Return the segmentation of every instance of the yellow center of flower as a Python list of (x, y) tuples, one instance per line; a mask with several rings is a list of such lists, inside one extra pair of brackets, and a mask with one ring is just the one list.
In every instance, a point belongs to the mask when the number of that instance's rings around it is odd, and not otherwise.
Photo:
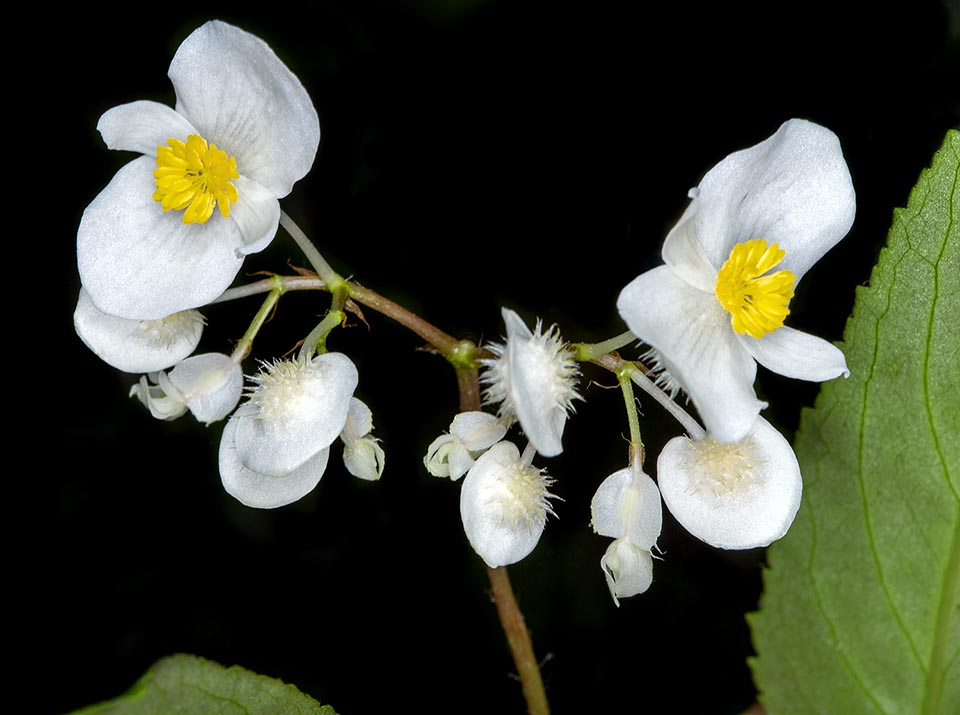
[(193, 134), (188, 136), (186, 143), (174, 138), (168, 139), (168, 145), (157, 147), (157, 168), (154, 172), (156, 188), (153, 198), (162, 205), (163, 210), (184, 210), (183, 223), (205, 223), (211, 216), (216, 205), (223, 217), (229, 217), (230, 205), (238, 200), (238, 191), (230, 180), (240, 178), (236, 166), (236, 159), (198, 135)]
[(781, 326), (789, 313), (788, 304), (794, 293), (795, 276), (790, 270), (781, 270), (765, 276), (768, 271), (782, 261), (785, 253), (776, 243), (769, 245), (763, 239), (754, 239), (734, 246), (728, 259), (719, 270), (715, 290), (716, 295), (723, 306), (731, 315), (731, 321), (734, 331), (739, 334), (747, 334), (755, 338), (760, 338)]

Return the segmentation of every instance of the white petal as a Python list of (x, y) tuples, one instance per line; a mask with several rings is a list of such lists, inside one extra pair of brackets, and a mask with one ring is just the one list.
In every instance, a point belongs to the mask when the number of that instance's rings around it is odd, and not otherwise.
[(638, 546), (625, 539), (617, 539), (610, 544), (601, 560), (601, 567), (606, 578), (608, 587), (616, 605), (619, 607), (619, 599), (644, 593), (652, 583), (652, 556), (649, 550)]
[(757, 400), (753, 387), (757, 364), (737, 338), (730, 324), (730, 316), (715, 297), (698, 290), (674, 275), (669, 267), (661, 266), (642, 274), (623, 289), (616, 303), (620, 314), (633, 333), (656, 349), (668, 370), (694, 402), (709, 431), (720, 441), (729, 442), (739, 440), (749, 431), (765, 403)]
[[(699, 202), (694, 200), (687, 208), (682, 216), (666, 237), (662, 250), (662, 258), (678, 277), (693, 287), (711, 294), (715, 291), (717, 279), (717, 267), (712, 264), (701, 246), (698, 238), (694, 219), (699, 209)], [(699, 192), (695, 189), (691, 193), (695, 197)]]
[(693, 535), (711, 545), (727, 549), (744, 549), (765, 546), (784, 535), (793, 521), (800, 504), (802, 489), (800, 469), (793, 451), (787, 441), (766, 420), (759, 418), (753, 431), (739, 444), (720, 444), (707, 439), (694, 441), (684, 437), (675, 438), (666, 445), (658, 460), (658, 483), (664, 500), (674, 517)]
[(275, 237), (278, 227), (281, 210), (277, 198), (267, 189), (256, 182), (242, 176), (234, 182), (238, 192), (238, 201), (231, 206), (230, 217), (238, 225), (244, 243), (238, 250), (239, 254), (246, 255), (262, 251)]
[(349, 445), (369, 434), (373, 429), (372, 412), (366, 404), (353, 396), (350, 401), (347, 419), (340, 435), (345, 444)]
[(246, 506), (268, 509), (284, 506), (300, 499), (314, 489), (325, 471), (329, 455), (329, 449), (322, 449), (298, 468), (283, 476), (267, 476), (250, 470), (241, 462), (235, 443), (237, 425), (242, 417), (241, 413), (248, 410), (247, 406), (242, 406), (225, 425), (219, 451), (219, 468), (222, 482), (226, 491)]
[(151, 384), (146, 376), (142, 376), (139, 382), (131, 387), (129, 394), (131, 397), (136, 396), (140, 402), (146, 406), (154, 418), (167, 421), (174, 420), (186, 413), (187, 409), (186, 402), (176, 387), (169, 382), (165, 373), (161, 373), (158, 377), (161, 384)]
[(97, 126), (108, 148), (115, 150), (133, 151), (156, 158), (158, 147), (167, 145), (169, 139), (176, 138), (185, 141), (190, 134), (198, 134), (197, 130), (181, 115), (170, 107), (153, 101), (137, 101), (111, 108), (100, 117)]
[(243, 264), (236, 252), (243, 242), (236, 224), (216, 213), (205, 224), (183, 224), (181, 211), (165, 212), (152, 197), (155, 190), (154, 161), (148, 157), (140, 157), (125, 165), (84, 211), (77, 235), (78, 265), (82, 283), (97, 308), (106, 313), (130, 319), (159, 319), (182, 310), (202, 306), (217, 298), (230, 284)]
[(312, 166), (319, 142), (320, 132), (318, 116), (308, 94), (298, 79), (280, 60), (268, 45), (260, 39), (238, 28), (220, 21), (210, 21), (191, 33), (179, 47), (171, 63), (168, 73), (177, 94), (176, 109), (195, 126), (203, 137), (237, 159), (238, 172), (267, 188), (278, 198), (286, 197), (295, 182), (304, 176)]
[(203, 317), (196, 311), (184, 311), (159, 320), (131, 320), (106, 314), (96, 308), (82, 287), (74, 315), (74, 324), (78, 335), (95, 354), (110, 365), (122, 371), (135, 373), (154, 372), (168, 368), (190, 355), (196, 347), (201, 337), (203, 326)]
[(189, 357), (171, 370), (168, 377), (171, 383), (176, 386), (190, 410), (198, 421), (208, 424), (224, 419), (237, 405), (241, 396), (243, 384), (243, 376), (240, 366), (227, 355), (219, 353), (208, 353)]
[(346, 422), (352, 396), (358, 382), (357, 370), (352, 361), (342, 353), (326, 353), (315, 357), (307, 364), (288, 362), (289, 370), (273, 383), (273, 392), (265, 391), (263, 383), (255, 392), (248, 404), (258, 405), (258, 409), (238, 423), (236, 443), (241, 460), (250, 469), (265, 475), (279, 476), (290, 472), (309, 459), (318, 451), (326, 448), (340, 435)]
[[(789, 269), (799, 278), (850, 230), (854, 217), (856, 201), (851, 179), (836, 134), (821, 126), (801, 119), (793, 119), (786, 122), (768, 139), (750, 148), (731, 154), (707, 172), (699, 186), (699, 194), (675, 230), (685, 234), (685, 241), (694, 236), (715, 269), (723, 265), (735, 244), (757, 238), (779, 244), (786, 254), (776, 270)], [(667, 244), (676, 239), (670, 235)]]
[(375, 438), (368, 436), (357, 440), (344, 447), (343, 458), (345, 467), (351, 475), (369, 481), (378, 481), (382, 475), (385, 464), (385, 455), (384, 451)]
[(465, 533), (472, 547), (491, 568), (512, 564), (524, 558), (535, 548), (543, 531), (546, 517), (542, 494), (531, 499), (530, 482), (539, 476), (530, 465), (522, 465), (517, 447), (509, 442), (499, 442), (478, 458), (465, 479), (461, 490), (460, 509)]
[(844, 354), (836, 347), (823, 339), (783, 326), (757, 340), (747, 335), (738, 336), (743, 345), (760, 364), (772, 371), (788, 377), (812, 381), (824, 381), (841, 376), (850, 377)]
[(456, 415), (450, 426), (450, 434), (458, 437), (466, 449), (472, 452), (486, 450), (505, 436), (508, 428), (494, 415), (480, 411), (467, 411)]
[(650, 477), (638, 469), (627, 467), (608, 476), (599, 487), (591, 502), (591, 521), (594, 531), (601, 535), (617, 539), (624, 538), (635, 545), (648, 550), (655, 545), (662, 529), (662, 511), (660, 494), (656, 484)]

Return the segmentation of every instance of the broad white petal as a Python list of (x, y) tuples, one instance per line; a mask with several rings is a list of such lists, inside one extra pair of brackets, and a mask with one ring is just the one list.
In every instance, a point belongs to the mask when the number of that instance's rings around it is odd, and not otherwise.
[(460, 509), (465, 533), (472, 547), (491, 568), (512, 564), (524, 558), (534, 549), (544, 529), (546, 514), (542, 495), (534, 495), (529, 482), (539, 477), (536, 470), (526, 465), (527, 469), (523, 470), (518, 449), (514, 444), (504, 441), (496, 444), (479, 457), (468, 473), (461, 488)]
[(341, 433), (346, 422), (352, 395), (358, 383), (358, 373), (352, 361), (342, 353), (326, 353), (315, 357), (307, 363), (288, 361), (282, 373), (265, 388), (266, 382), (261, 383), (248, 403), (258, 407), (238, 422), (236, 442), (241, 459), (246, 466), (261, 474), (279, 476), (290, 472), (313, 456), (317, 451), (327, 448)]
[(159, 320), (132, 320), (109, 315), (98, 310), (89, 297), (85, 289), (81, 288), (74, 316), (74, 324), (78, 336), (98, 357), (119, 370), (134, 373), (156, 372), (167, 368), (182, 360), (192, 353), (199, 342), (203, 328), (203, 317), (196, 311), (183, 311)]
[(740, 439), (749, 431), (765, 403), (757, 399), (753, 387), (757, 364), (739, 341), (730, 324), (730, 317), (715, 297), (698, 290), (674, 275), (669, 267), (661, 266), (642, 274), (623, 289), (616, 303), (620, 314), (633, 333), (658, 351), (661, 361), (694, 402), (708, 430), (720, 441), (731, 442)]
[(227, 355), (219, 353), (206, 353), (188, 358), (176, 366), (168, 375), (169, 380), (179, 391), (186, 404), (197, 420), (207, 425), (225, 418), (237, 405), (241, 396), (243, 384), (243, 376), (240, 366)]
[(653, 565), (650, 550), (638, 546), (625, 539), (617, 539), (610, 544), (601, 560), (601, 567), (605, 575), (608, 587), (615, 603), (619, 608), (619, 599), (640, 594), (649, 589), (653, 579), (652, 571)]
[(155, 190), (154, 159), (140, 156), (121, 168), (110, 182), (84, 211), (77, 234), (78, 266), (82, 283), (96, 307), (103, 312), (130, 319), (159, 319), (182, 310), (205, 305), (220, 295), (230, 285), (243, 263), (236, 253), (242, 242), (236, 223), (215, 213), (205, 224), (183, 224), (181, 211), (165, 212), (152, 197)]
[(236, 158), (239, 172), (270, 190), (278, 199), (287, 196), (295, 182), (304, 176), (311, 167), (319, 144), (320, 130), (318, 116), (307, 92), (296, 76), (286, 67), (267, 44), (250, 33), (220, 21), (210, 21), (191, 33), (178, 48), (168, 72), (177, 94), (176, 109), (194, 125), (205, 139)]
[(172, 108), (157, 102), (142, 100), (117, 106), (104, 113), (96, 125), (109, 149), (133, 151), (156, 158), (158, 147), (167, 145), (169, 139), (175, 138), (185, 142), (188, 135), (199, 133), (186, 119)]
[(685, 437), (674, 438), (664, 448), (658, 460), (658, 483), (664, 500), (674, 517), (693, 535), (711, 545), (727, 549), (744, 549), (765, 546), (784, 535), (793, 521), (801, 501), (802, 481), (799, 466), (789, 443), (764, 418), (759, 418), (753, 431), (739, 444), (720, 444), (707, 438), (695, 441)]
[(269, 476), (258, 473), (245, 466), (240, 459), (235, 442), (237, 425), (247, 406), (242, 406), (227, 423), (222, 434), (219, 452), (219, 470), (224, 488), (232, 496), (247, 506), (266, 509), (277, 508), (297, 501), (314, 489), (324, 473), (329, 458), (329, 449), (322, 449), (298, 468), (283, 476)]
[(817, 337), (788, 327), (783, 326), (757, 340), (747, 335), (738, 336), (744, 346), (759, 363), (771, 371), (792, 378), (814, 381), (824, 381), (841, 376), (850, 377), (843, 352), (827, 341)]
[(696, 197), (700, 191), (693, 189), (690, 197), (695, 199), (687, 208), (682, 216), (666, 237), (662, 250), (662, 258), (677, 276), (692, 286), (709, 293), (714, 293), (717, 279), (717, 267), (712, 264), (702, 248), (696, 230), (695, 217), (699, 208)]
[(256, 182), (242, 176), (234, 182), (238, 192), (238, 201), (231, 206), (230, 218), (236, 222), (242, 236), (243, 244), (238, 250), (239, 254), (246, 255), (261, 251), (271, 243), (277, 232), (281, 210), (278, 199), (267, 189)]
[(712, 265), (718, 269), (727, 259), (734, 244), (758, 238), (778, 244), (786, 255), (776, 269), (789, 269), (799, 278), (850, 230), (854, 217), (856, 201), (851, 179), (837, 136), (824, 127), (802, 119), (793, 119), (786, 122), (768, 139), (752, 147), (729, 155), (706, 173), (699, 186), (699, 193), (675, 230), (693, 233)]
[(456, 414), (450, 426), (450, 434), (459, 438), (466, 449), (472, 452), (477, 452), (487, 449), (500, 440), (506, 435), (507, 429), (503, 422), (493, 415), (482, 411), (469, 411)]
[(344, 443), (348, 445), (362, 438), (372, 432), (373, 428), (372, 412), (366, 404), (357, 398), (351, 397), (350, 402), (347, 419), (340, 436)]
[(375, 438), (368, 436), (357, 440), (344, 447), (343, 456), (344, 465), (350, 474), (361, 479), (369, 481), (378, 481), (382, 475), (385, 464), (385, 452)]
[(599, 487), (591, 502), (591, 521), (594, 531), (601, 535), (617, 539), (624, 538), (636, 545), (648, 550), (655, 545), (662, 529), (662, 511), (660, 494), (655, 482), (640, 470), (627, 467), (608, 476)]

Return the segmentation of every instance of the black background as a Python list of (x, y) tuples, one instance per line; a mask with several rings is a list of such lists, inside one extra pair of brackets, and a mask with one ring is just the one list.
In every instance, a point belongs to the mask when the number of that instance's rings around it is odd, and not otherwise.
[[(165, 68), (182, 39), (206, 19), (219, 17), (261, 35), (304, 82), (320, 114), (323, 140), (313, 169), (283, 204), (339, 271), (406, 305), (448, 332), (478, 341), (502, 336), (501, 304), (560, 325), (570, 341), (598, 341), (624, 330), (613, 305), (622, 286), (658, 262), (660, 241), (686, 205), (686, 191), (721, 157), (767, 137), (794, 115), (820, 122), (839, 134), (858, 195), (858, 216), (851, 234), (799, 285), (790, 325), (839, 340), (858, 285), (866, 284), (892, 216), (958, 116), (957, 18), (940, 2), (898, 2), (889, 7), (834, 3), (676, 5), (652, 10), (638, 3), (364, 2), (334, 1), (275, 5), (255, 13), (228, 6), (143, 8), (150, 20), (130, 10), (38, 19), (19, 28), (31, 52), (10, 58), (17, 107), (26, 105), (12, 148), (35, 175), (18, 203), (33, 220), (10, 239), (18, 255), (8, 274), (18, 334), (7, 368), (20, 426), (10, 447), (26, 459), (12, 473), (11, 536), (17, 606), (11, 611), (23, 680), (39, 713), (61, 713), (122, 693), (154, 660), (176, 651), (193, 653), (284, 679), (347, 715), (405, 711), (433, 713), (523, 712), (523, 703), (480, 561), (468, 546), (459, 522), (458, 487), (423, 470), (421, 455), (457, 411), (453, 372), (413, 336), (375, 314), (332, 337), (331, 347), (351, 354), (361, 371), (358, 395), (370, 405), (387, 453), (387, 471), (377, 485), (353, 479), (334, 455), (319, 487), (302, 502), (276, 511), (247, 510), (222, 491), (215, 464), (221, 426), (156, 422), (126, 393), (134, 378), (103, 365), (73, 334), (71, 318), (78, 289), (74, 238), (81, 211), (130, 156), (106, 150), (94, 127), (101, 112), (117, 104), (143, 98), (174, 102)], [(764, 551), (722, 552), (701, 544), (666, 517), (651, 591), (614, 608), (598, 564), (608, 542), (589, 529), (589, 501), (603, 477), (625, 465), (625, 415), (611, 376), (587, 367), (562, 457), (544, 461), (561, 499), (535, 553), (509, 570), (533, 637), (554, 712), (739, 713), (757, 698), (745, 660), (753, 653), (743, 615), (758, 606)], [(328, 304), (325, 294), (289, 294), (255, 346), (256, 359), (282, 354), (307, 333)], [(790, 436), (818, 388), (760, 371), (757, 390), (773, 403), (765, 415)], [(202, 350), (228, 352), (258, 306), (257, 299), (209, 308)], [(270, 248), (246, 262), (244, 273), (307, 265), (282, 231)], [(657, 407), (645, 402), (644, 435), (652, 455), (678, 430)]]

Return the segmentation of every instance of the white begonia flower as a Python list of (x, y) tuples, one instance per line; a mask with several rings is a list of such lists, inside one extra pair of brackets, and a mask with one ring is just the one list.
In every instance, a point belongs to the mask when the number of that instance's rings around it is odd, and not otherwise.
[(805, 120), (795, 119), (785, 122), (773, 136), (753, 147), (731, 154), (706, 173), (698, 188), (690, 192), (691, 203), (665, 240), (662, 255), (666, 265), (645, 272), (623, 289), (616, 306), (632, 332), (655, 350), (655, 360), (692, 399), (712, 436), (720, 442), (735, 442), (748, 433), (765, 403), (758, 400), (753, 388), (757, 362), (775, 372), (794, 378), (821, 381), (849, 374), (843, 353), (828, 342), (782, 325), (795, 284), (811, 266), (848, 232), (855, 215), (855, 194), (837, 137), (825, 128)]
[(144, 154), (124, 166), (84, 211), (77, 237), (78, 264), (82, 282), (95, 305), (103, 312), (125, 318), (152, 320), (209, 303), (228, 287), (239, 270), (246, 254), (264, 249), (275, 236), (280, 216), (279, 202), (311, 168), (321, 136), (317, 113), (303, 85), (262, 40), (229, 24), (212, 20), (191, 33), (178, 48), (168, 72), (176, 93), (175, 109), (152, 101), (138, 101), (112, 108), (101, 117), (97, 127), (109, 148)]
[(345, 467), (354, 476), (369, 481), (378, 481), (382, 475), (385, 464), (385, 454), (377, 439), (372, 436), (373, 427), (372, 412), (366, 404), (354, 397), (351, 401), (346, 422), (340, 436), (344, 444), (343, 459)]
[(280, 360), (265, 366), (260, 374), (251, 379), (256, 385), (248, 399), (232, 416), (222, 436), (219, 458), (221, 478), (226, 490), (244, 504), (260, 508), (271, 508), (288, 504), (304, 496), (316, 486), (326, 466), (330, 446), (344, 430), (358, 379), (357, 371), (352, 361), (342, 353), (326, 353), (307, 359)]
[(81, 288), (74, 316), (75, 330), (85, 345), (106, 363), (124, 372), (139, 373), (151, 373), (171, 367), (191, 354), (199, 343), (204, 323), (203, 315), (194, 310), (182, 311), (157, 320), (134, 320), (121, 318), (101, 312), (93, 304), (85, 290)]
[(608, 476), (596, 491), (591, 503), (592, 526), (595, 532), (614, 539), (601, 559), (601, 567), (614, 602), (619, 607), (619, 599), (639, 594), (647, 590), (652, 582), (652, 552), (662, 528), (662, 509), (660, 493), (655, 482), (635, 463)]
[(477, 457), (503, 438), (507, 431), (507, 426), (495, 416), (481, 411), (468, 411), (456, 415), (451, 423), (449, 434), (442, 435), (431, 443), (423, 460), (426, 468), (431, 475), (443, 478), (449, 477), (453, 481), (459, 480), (473, 465)]
[(189, 409), (197, 420), (208, 425), (224, 418), (236, 407), (242, 394), (243, 378), (241, 367), (228, 356), (220, 353), (209, 353), (190, 357), (177, 364), (170, 372), (160, 372), (151, 385), (146, 375), (139, 382), (131, 387), (130, 396), (136, 396), (150, 411), (153, 416), (159, 419), (170, 420), (178, 418)]
[(526, 557), (536, 546), (544, 529), (547, 515), (554, 513), (549, 503), (551, 479), (523, 459), (517, 447), (509, 441), (500, 441), (482, 454), (468, 472), (461, 489), (460, 508), (464, 530), (469, 542), (478, 555), (492, 568), (512, 564)]
[(505, 344), (493, 344), (487, 347), (498, 357), (486, 361), (483, 382), (487, 385), (484, 401), (488, 404), (499, 403), (500, 418), (518, 420), (526, 436), (541, 455), (550, 457), (559, 455), (562, 451), (561, 437), (568, 415), (573, 409), (573, 401), (580, 398), (575, 387), (579, 372), (573, 353), (561, 339), (557, 326), (553, 326), (544, 334), (539, 319), (532, 333), (516, 312), (504, 307), (502, 313), (507, 332)]
[(758, 418), (752, 430), (740, 442), (722, 443), (709, 436), (695, 440), (685, 437), (674, 438), (665, 446), (658, 459), (658, 482), (665, 503), (678, 522), (692, 534), (708, 544), (725, 549), (744, 549), (766, 546), (786, 534), (799, 508), (802, 491), (801, 473), (795, 454), (786, 439), (763, 418)]

